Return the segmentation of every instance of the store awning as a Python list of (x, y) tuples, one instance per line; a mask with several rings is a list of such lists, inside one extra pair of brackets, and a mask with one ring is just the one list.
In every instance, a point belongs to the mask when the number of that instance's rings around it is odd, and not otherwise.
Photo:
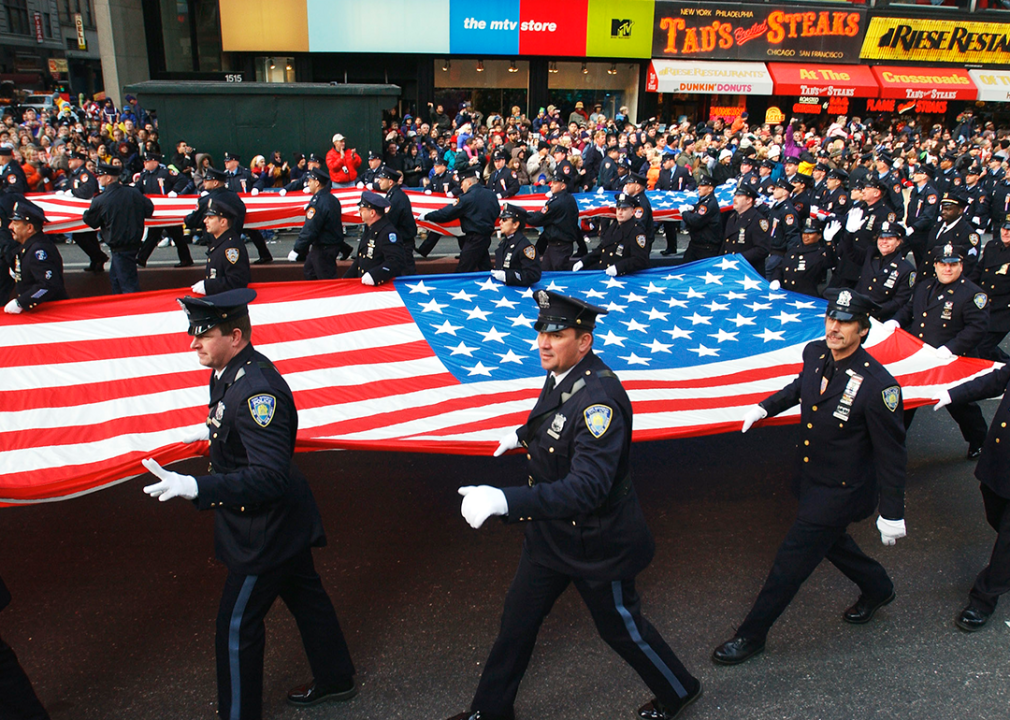
[(789, 63), (768, 63), (767, 67), (774, 81), (774, 95), (813, 97), (878, 97), (879, 88), (870, 67), (858, 65), (836, 65)]
[(646, 90), (650, 92), (667, 93), (715, 94), (771, 95), (773, 91), (773, 80), (764, 63), (682, 61), (656, 59), (651, 62), (648, 71)]
[(967, 71), (978, 89), (977, 100), (993, 102), (1010, 102), (1010, 71), (1004, 70), (991, 70), (974, 69)]
[(937, 101), (956, 100), (976, 100), (978, 92), (968, 72), (961, 68), (874, 66), (872, 71), (880, 87), (880, 97), (913, 100), (933, 100)]

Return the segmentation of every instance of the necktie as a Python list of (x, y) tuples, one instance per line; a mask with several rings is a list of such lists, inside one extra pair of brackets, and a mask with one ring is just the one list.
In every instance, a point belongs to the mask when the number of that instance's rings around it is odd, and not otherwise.
[(556, 384), (554, 375), (553, 374), (549, 376), (546, 385), (546, 389), (547, 395), (554, 390)]

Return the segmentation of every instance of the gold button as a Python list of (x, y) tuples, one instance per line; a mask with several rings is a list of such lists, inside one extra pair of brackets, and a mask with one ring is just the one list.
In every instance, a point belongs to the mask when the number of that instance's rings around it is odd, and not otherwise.
[(844, 428), (844, 423), (839, 423), (839, 428)]
[(554, 452), (554, 448), (552, 447), (549, 448), (549, 453), (553, 453)]
[(1000, 442), (1000, 438), (996, 438), (995, 442), (998, 443)]
[(810, 442), (809, 440), (804, 440), (804, 445), (809, 446)]
[(241, 512), (245, 512), (245, 510), (244, 506), (241, 506), (240, 509)]
[(809, 458), (808, 457), (804, 457), (803, 460), (805, 463), (809, 462)]
[(843, 487), (846, 486), (846, 482), (844, 480), (841, 484)]
[(572, 523), (573, 526), (576, 526), (576, 521), (573, 520)]
[(1001, 427), (1005, 428), (1007, 426), (1006, 422), (1002, 422), (1001, 425)]
[(530, 460), (531, 458), (531, 454), (529, 453), (527, 453), (527, 459)]
[(216, 432), (213, 436), (213, 438), (217, 439), (218, 435)]
[(812, 405), (812, 411), (815, 412), (819, 409), (818, 408), (815, 404), (813, 407)]
[(808, 429), (812, 429), (812, 423), (808, 423), (807, 426)]

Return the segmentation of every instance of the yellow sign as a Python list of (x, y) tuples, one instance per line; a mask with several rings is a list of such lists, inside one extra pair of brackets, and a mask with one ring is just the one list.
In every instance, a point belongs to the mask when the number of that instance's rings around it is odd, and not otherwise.
[(82, 15), (81, 13), (75, 13), (74, 18), (79, 50), (83, 51), (87, 51), (87, 44)]
[(785, 116), (777, 106), (772, 106), (767, 109), (764, 122), (773, 125), (784, 122)]
[(871, 60), (990, 64), (1010, 64), (1010, 24), (945, 20), (874, 17), (871, 21), (865, 35), (860, 55), (861, 59)]

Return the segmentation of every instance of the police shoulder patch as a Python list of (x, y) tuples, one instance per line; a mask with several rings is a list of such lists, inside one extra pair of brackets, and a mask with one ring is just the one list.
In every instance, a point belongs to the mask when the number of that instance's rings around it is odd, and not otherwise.
[(608, 406), (600, 404), (589, 406), (584, 412), (584, 416), (587, 427), (590, 432), (595, 438), (599, 438), (605, 434), (608, 429), (612, 419), (613, 414), (613, 410)]
[(901, 193), (901, 188), (900, 184), (895, 184), (893, 188), (894, 192), (897, 193)]
[(927, 202), (930, 204), (935, 204), (937, 201), (937, 197), (935, 194), (931, 194), (927, 196)]
[(759, 221), (759, 225), (762, 231), (767, 232), (769, 228), (769, 223), (767, 219), (760, 219)]
[(896, 214), (892, 212), (893, 213), (888, 213), (887, 217), (887, 221), (892, 223), (895, 222), (896, 218)]
[(899, 386), (895, 385), (887, 388), (882, 391), (882, 396), (885, 406), (893, 413), (897, 408), (901, 398), (901, 391)]
[(914, 286), (916, 278), (916, 272), (914, 271), (909, 274), (909, 286), (912, 287)]
[(311, 220), (314, 216), (316, 212), (316, 208), (314, 207), (309, 207), (306, 211), (306, 218), (307, 220)]
[(536, 251), (534, 246), (531, 245), (524, 248), (523, 253), (527, 258), (531, 260), (535, 259), (536, 255)]
[(644, 209), (640, 207), (635, 210), (634, 214), (637, 219), (643, 218), (644, 214)]
[(82, 182), (86, 182), (88, 181), (88, 177), (87, 173), (82, 173), (80, 176), (80, 181)]
[(14, 184), (16, 183), (18, 179), (17, 175), (12, 173), (13, 174), (8, 175), (7, 179), (9, 184)]
[(847, 198), (844, 194), (840, 194), (837, 200), (838, 204), (842, 205), (846, 204), (847, 200)]
[(703, 205), (699, 205), (696, 211), (699, 215), (703, 215), (706, 214), (707, 210), (707, 206)]
[(969, 235), (969, 241), (972, 246), (977, 246), (980, 241), (979, 236), (973, 233)]
[(391, 243), (395, 243), (397, 239), (396, 233), (392, 232), (391, 231), (388, 235), (389, 241)]
[(794, 216), (791, 214), (786, 214), (784, 219), (786, 224), (790, 226), (794, 224), (795, 220)]
[(40, 249), (35, 252), (35, 257), (40, 261), (44, 261), (47, 259), (47, 255), (45, 251)]
[(987, 303), (988, 299), (986, 293), (976, 293), (973, 299), (975, 305), (980, 309), (984, 309)]
[(236, 264), (239, 258), (239, 250), (235, 248), (228, 248), (225, 252), (225, 256), (228, 261), (232, 264)]
[(266, 428), (271, 422), (275, 412), (276, 406), (276, 399), (273, 395), (267, 394), (261, 394), (249, 398), (248, 404), (251, 415), (255, 422), (261, 427)]
[(640, 234), (636, 236), (636, 242), (640, 248), (645, 248), (647, 242), (645, 234)]

